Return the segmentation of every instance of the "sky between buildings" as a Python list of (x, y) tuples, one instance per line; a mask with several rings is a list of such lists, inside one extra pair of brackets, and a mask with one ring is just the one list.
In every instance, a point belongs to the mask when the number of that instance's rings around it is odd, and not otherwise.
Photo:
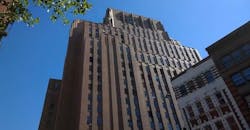
[[(40, 23), (33, 28), (29, 28), (22, 23), (16, 23), (10, 28), (8, 36), (2, 40), (0, 48), (0, 130), (36, 130), (39, 124), (46, 91), (49, 78), (54, 78), (61, 79), (68, 41), (70, 25), (64, 25), (59, 21), (53, 24), (49, 20), (49, 15), (46, 11), (39, 8), (30, 7), (35, 16), (41, 17)], [(100, 23), (102, 22), (106, 9), (109, 7), (148, 17), (161, 21), (171, 38), (178, 40), (184, 45), (198, 49), (203, 58), (207, 56), (205, 48), (240, 26), (250, 20), (250, 0), (159, 0), (90, 0), (94, 7), (88, 11), (86, 15), (75, 17), (68, 17), (72, 20), (77, 18)]]

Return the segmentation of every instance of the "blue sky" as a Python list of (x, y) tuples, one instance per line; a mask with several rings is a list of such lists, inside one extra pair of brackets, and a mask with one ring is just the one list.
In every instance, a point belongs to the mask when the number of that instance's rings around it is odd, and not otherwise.
[[(68, 40), (70, 25), (63, 25), (60, 21), (53, 23), (49, 21), (49, 16), (47, 12), (38, 8), (31, 8), (35, 16), (41, 17), (40, 23), (32, 28), (27, 27), (22, 23), (16, 23), (10, 28), (8, 36), (2, 40), (0, 48), (0, 130), (34, 130), (38, 128), (46, 91), (49, 78), (56, 78), (61, 79)], [(104, 16), (106, 8), (110, 7), (156, 19), (162, 22), (166, 30), (172, 38), (178, 40), (184, 45), (198, 49), (203, 57), (207, 56), (205, 48), (240, 26), (250, 20), (250, 0), (207, 0), (205, 1), (199, 0), (114, 0), (100, 1), (102, 0), (91, 0), (93, 7), (85, 16), (69, 17), (71, 20), (76, 19), (82, 19), (101, 23)]]

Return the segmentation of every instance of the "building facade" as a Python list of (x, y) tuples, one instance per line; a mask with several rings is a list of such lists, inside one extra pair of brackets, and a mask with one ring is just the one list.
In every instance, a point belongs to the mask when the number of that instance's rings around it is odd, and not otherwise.
[(183, 46), (177, 41), (170, 38), (159, 21), (144, 17), (108, 8), (103, 23), (96, 23), (85, 21), (76, 20), (72, 25), (62, 81), (61, 86), (56, 113), (55, 125), (51, 127), (57, 130), (85, 130), (89, 129), (94, 130), (127, 130), (131, 129), (135, 130), (150, 129), (160, 130), (167, 129), (180, 129), (185, 127), (179, 110), (171, 83), (171, 79), (182, 71), (196, 63), (201, 59), (196, 49)]
[(54, 128), (56, 116), (57, 107), (59, 96), (61, 85), (61, 80), (51, 79), (50, 78), (48, 86), (45, 100), (43, 110), (39, 127), (39, 130), (54, 130)]
[(223, 79), (227, 85), (232, 94), (236, 101), (243, 115), (246, 119), (248, 123), (249, 127), (250, 125), (250, 71), (250, 22), (248, 22), (242, 26), (229, 34), (223, 38), (213, 44), (207, 48), (207, 50), (212, 59), (214, 60), (215, 64), (219, 71)]
[(173, 87), (176, 94), (178, 104), (180, 108), (185, 124), (186, 128), (194, 130), (230, 130), (249, 129), (248, 125), (231, 93), (222, 78), (219, 74), (212, 59), (208, 57), (203, 60), (194, 66), (190, 68), (173, 79), (172, 82)]

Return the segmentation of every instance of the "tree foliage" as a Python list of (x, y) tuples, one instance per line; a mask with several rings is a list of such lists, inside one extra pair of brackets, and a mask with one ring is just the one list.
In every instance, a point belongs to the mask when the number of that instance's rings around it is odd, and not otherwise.
[(40, 7), (50, 13), (50, 20), (55, 21), (59, 19), (61, 19), (64, 24), (68, 24), (70, 22), (69, 21), (66, 16), (66, 13), (71, 13), (74, 15), (85, 14), (86, 10), (90, 8), (91, 8), (91, 4), (86, 0), (0, 0), (0, 6), (5, 7), (4, 11), (0, 11), (0, 27), (1, 35), (3, 31), (7, 28), (8, 24), (11, 24), (16, 21), (21, 21), (25, 23), (29, 26), (33, 26), (35, 24), (39, 22), (39, 17), (34, 17), (28, 8), (30, 6), (36, 6)]

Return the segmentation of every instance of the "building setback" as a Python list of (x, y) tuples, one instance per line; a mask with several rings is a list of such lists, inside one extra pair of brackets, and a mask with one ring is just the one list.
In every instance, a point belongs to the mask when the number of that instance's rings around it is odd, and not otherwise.
[(219, 74), (212, 59), (208, 57), (203, 60), (194, 66), (193, 66), (173, 79), (172, 82), (173, 87), (176, 94), (178, 104), (181, 110), (182, 115), (185, 123), (186, 128), (194, 130), (200, 129), (205, 130), (212, 130), (221, 129), (230, 130), (249, 129), (248, 125), (231, 93), (222, 78)]
[(223, 79), (227, 85), (232, 94), (236, 101), (243, 115), (246, 119), (248, 123), (249, 127), (250, 125), (250, 71), (250, 21), (248, 21), (248, 22), (239, 28), (229, 34), (223, 38), (213, 44), (207, 48), (207, 50), (212, 59), (214, 60), (215, 64), (219, 71)]
[[(61, 84), (60, 93), (57, 102), (55, 124), (47, 127), (57, 130), (85, 130), (89, 129), (98, 130), (127, 130), (131, 129), (135, 130), (150, 129), (177, 129), (184, 128), (184, 123), (180, 114), (170, 79), (189, 67), (200, 61), (199, 53), (195, 49), (183, 46), (176, 40), (170, 39), (160, 22), (152, 19), (112, 9), (107, 9), (106, 15), (102, 24), (85, 21), (76, 20), (72, 25), (64, 68), (63, 77)], [(41, 122), (47, 118), (41, 117), (40, 130), (44, 129), (46, 124)]]

